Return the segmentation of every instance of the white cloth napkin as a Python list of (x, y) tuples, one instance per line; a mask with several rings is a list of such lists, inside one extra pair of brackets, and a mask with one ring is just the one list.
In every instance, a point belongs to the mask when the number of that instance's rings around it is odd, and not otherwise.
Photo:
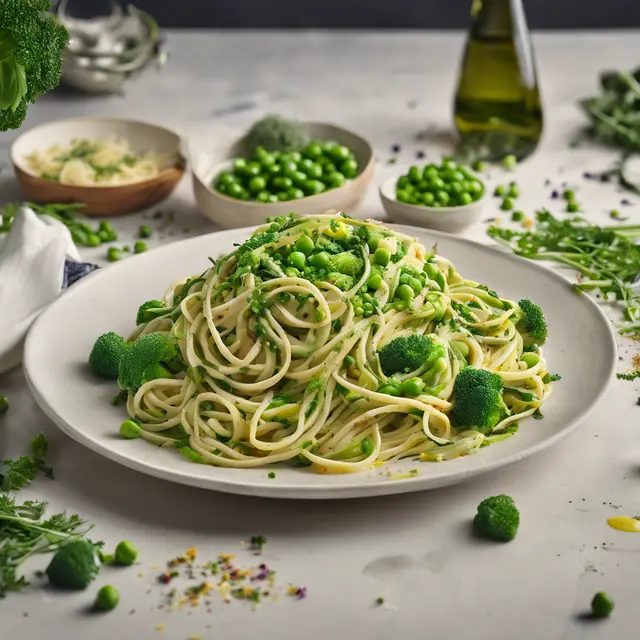
[(79, 262), (80, 257), (67, 228), (60, 222), (48, 216), (38, 216), (29, 208), (23, 205), (16, 216), (10, 232), (0, 244), (0, 374), (21, 362), (23, 342), (29, 328), (38, 315), (61, 293), (64, 275), (66, 257)]

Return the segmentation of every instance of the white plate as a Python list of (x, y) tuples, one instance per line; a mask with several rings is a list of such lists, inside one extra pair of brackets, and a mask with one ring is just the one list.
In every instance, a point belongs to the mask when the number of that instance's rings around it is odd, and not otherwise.
[[(589, 413), (605, 391), (614, 370), (616, 351), (611, 325), (597, 305), (586, 296), (574, 294), (565, 278), (539, 265), (483, 245), (444, 234), (410, 227), (397, 228), (420, 239), (428, 248), (437, 242), (440, 253), (452, 260), (461, 274), (488, 285), (510, 299), (530, 298), (544, 308), (550, 328), (550, 338), (544, 349), (551, 371), (563, 375), (544, 407), (545, 420), (523, 420), (517, 435), (482, 450), (478, 454), (440, 463), (422, 463), (406, 460), (378, 467), (366, 473), (345, 475), (319, 475), (300, 468), (276, 468), (276, 479), (267, 478), (272, 468), (250, 469), (229, 469), (190, 463), (174, 450), (156, 448), (142, 440), (122, 440), (117, 431), (125, 415), (124, 407), (113, 408), (108, 401), (118, 391), (114, 382), (99, 382), (85, 363), (97, 336), (111, 330), (126, 336), (133, 329), (137, 307), (145, 300), (161, 297), (167, 287), (179, 278), (200, 273), (209, 267), (207, 256), (215, 257), (248, 237), (251, 229), (231, 230), (179, 242), (126, 260), (87, 277), (64, 294), (46, 310), (31, 329), (25, 347), (24, 368), (31, 390), (42, 409), (66, 434), (104, 456), (143, 473), (184, 484), (233, 493), (282, 498), (349, 498), (417, 491), (453, 484), (526, 458), (565, 437)], [(418, 469), (418, 475), (403, 479), (389, 478), (406, 473), (411, 469)]]

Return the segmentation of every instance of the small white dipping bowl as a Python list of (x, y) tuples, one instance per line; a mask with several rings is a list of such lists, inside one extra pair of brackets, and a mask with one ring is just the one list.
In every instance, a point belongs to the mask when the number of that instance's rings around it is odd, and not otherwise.
[[(481, 220), (488, 196), (486, 186), (483, 194), (480, 199), (467, 205), (444, 207), (432, 207), (424, 205), (417, 205), (400, 202), (396, 198), (396, 184), (399, 176), (394, 176), (385, 181), (379, 188), (380, 199), (387, 214), (392, 221), (404, 224), (454, 233), (459, 232)], [(477, 179), (482, 182), (479, 176)]]
[(190, 152), (194, 192), (197, 205), (205, 216), (225, 228), (233, 228), (258, 225), (263, 224), (266, 217), (273, 217), (294, 212), (302, 214), (318, 214), (330, 210), (347, 211), (356, 205), (363, 195), (372, 176), (374, 167), (372, 147), (365, 139), (355, 133), (334, 125), (312, 122), (300, 123), (311, 140), (335, 140), (338, 144), (347, 146), (353, 151), (360, 170), (356, 177), (346, 182), (343, 186), (317, 194), (294, 200), (272, 203), (237, 200), (219, 192), (211, 187), (212, 180), (221, 172), (232, 167), (234, 157), (247, 157), (250, 151), (247, 147), (245, 138), (240, 138), (224, 153), (225, 161), (212, 164), (206, 152), (199, 153), (193, 149), (202, 147), (202, 142), (197, 141)]

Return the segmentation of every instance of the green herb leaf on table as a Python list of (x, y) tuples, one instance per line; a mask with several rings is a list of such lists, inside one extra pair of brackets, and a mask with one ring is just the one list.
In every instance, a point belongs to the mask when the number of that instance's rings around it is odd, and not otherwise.
[(31, 442), (31, 456), (25, 455), (15, 460), (9, 459), (0, 461), (0, 490), (5, 491), (17, 491), (30, 483), (37, 477), (38, 473), (42, 473), (48, 477), (53, 479), (53, 471), (51, 467), (47, 465), (44, 459), (48, 450), (48, 443), (44, 435), (40, 432)]

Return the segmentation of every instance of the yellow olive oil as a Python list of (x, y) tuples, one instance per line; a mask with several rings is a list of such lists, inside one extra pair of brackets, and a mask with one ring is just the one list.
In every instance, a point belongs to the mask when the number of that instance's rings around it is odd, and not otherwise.
[(471, 13), (472, 21), (463, 58), (454, 107), (456, 127), (461, 137), (461, 147), (477, 158), (497, 160), (511, 153), (521, 160), (534, 151), (540, 139), (543, 126), (543, 117), (532, 46), (530, 40), (522, 0), (474, 0)]

